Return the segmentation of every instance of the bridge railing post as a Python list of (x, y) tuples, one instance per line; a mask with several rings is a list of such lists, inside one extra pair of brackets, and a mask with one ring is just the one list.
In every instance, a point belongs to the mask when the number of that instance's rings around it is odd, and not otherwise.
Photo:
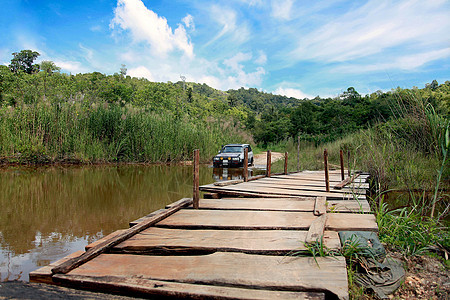
[(244, 150), (244, 155), (243, 172), (244, 182), (248, 182), (248, 149), (247, 146)]
[(269, 149), (267, 152), (267, 156), (266, 173), (266, 177), (270, 177), (271, 175), (271, 152)]
[(344, 164), (343, 151), (341, 148), (340, 153), (340, 162), (341, 176), (341, 180), (344, 180), (345, 179), (344, 168)]
[(193, 207), (196, 209), (200, 208), (199, 207), (199, 200), (200, 196), (199, 187), (199, 149), (195, 149), (194, 151), (193, 160)]
[(284, 169), (284, 174), (287, 175), (288, 173), (288, 152), (285, 152), (285, 156)]
[(328, 163), (328, 153), (326, 148), (324, 151), (324, 162), (325, 176), (326, 192), (330, 192), (329, 181)]

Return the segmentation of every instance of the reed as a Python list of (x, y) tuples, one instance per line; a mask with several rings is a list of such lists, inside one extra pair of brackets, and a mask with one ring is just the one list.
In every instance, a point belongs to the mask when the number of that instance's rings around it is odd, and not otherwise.
[(200, 149), (201, 159), (208, 162), (219, 146), (230, 141), (241, 142), (244, 135), (239, 128), (217, 119), (199, 120), (174, 114), (169, 111), (162, 113), (149, 112), (144, 108), (106, 104), (86, 105), (78, 103), (68, 103), (50, 104), (42, 102), (30, 105), (22, 105), (14, 107), (0, 107), (0, 157), (10, 162), (22, 162), (44, 163), (56, 161), (73, 161), (93, 163), (122, 161), (127, 162), (166, 162), (190, 160), (194, 149)]

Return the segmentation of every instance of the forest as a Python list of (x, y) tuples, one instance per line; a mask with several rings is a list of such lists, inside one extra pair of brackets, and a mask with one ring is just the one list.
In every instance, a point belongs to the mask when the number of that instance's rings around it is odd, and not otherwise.
[[(133, 78), (126, 75), (126, 68), (123, 64), (118, 73), (107, 75), (97, 72), (76, 75), (61, 73), (59, 67), (49, 60), (37, 64), (33, 63), (40, 53), (24, 50), (14, 54), (10, 66), (0, 66), (0, 156), (2, 160), (16, 162), (41, 162), (64, 161), (97, 162), (121, 161), (134, 162), (162, 162), (187, 160), (194, 148), (201, 148), (203, 160), (208, 160), (221, 144), (244, 141), (254, 143), (263, 148), (300, 136), (302, 141), (312, 142), (316, 146), (342, 138), (352, 133), (375, 126), (379, 126), (413, 108), (419, 98), (422, 106), (431, 105), (438, 115), (448, 119), (450, 108), (450, 81), (440, 84), (435, 80), (423, 88), (402, 89), (397, 88), (387, 92), (377, 91), (368, 95), (360, 95), (352, 86), (335, 98), (296, 99), (259, 91), (255, 88), (220, 91), (203, 84), (188, 82), (151, 82), (143, 78)], [(405, 132), (405, 140), (411, 133)]]

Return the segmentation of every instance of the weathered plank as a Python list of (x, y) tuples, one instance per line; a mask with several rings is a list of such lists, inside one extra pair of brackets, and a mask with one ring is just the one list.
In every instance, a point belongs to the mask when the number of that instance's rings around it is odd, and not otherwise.
[(308, 231), (305, 239), (305, 243), (311, 243), (319, 240), (324, 234), (325, 226), (327, 218), (327, 214), (326, 213), (321, 215), (313, 221)]
[(120, 234), (116, 236), (111, 239), (105, 241), (90, 249), (78, 257), (70, 259), (60, 265), (53, 268), (52, 271), (54, 273), (60, 273), (64, 274), (88, 261), (106, 251), (114, 246), (156, 223), (165, 218), (176, 212), (183, 207), (192, 204), (193, 200), (189, 198), (185, 198), (184, 202), (180, 202), (178, 206), (172, 207), (161, 213), (145, 220), (142, 222), (128, 229)]
[(154, 216), (159, 214), (165, 211), (167, 209), (159, 209), (147, 215), (133, 221), (129, 222), (129, 227), (132, 227), (141, 222), (142, 222), (147, 219)]
[[(211, 199), (201, 199), (200, 204), (202, 209), (242, 210), (263, 210), (286, 211), (299, 211), (310, 212), (314, 210), (315, 198), (313, 197), (293, 197), (289, 198), (233, 198)], [(327, 200), (327, 211), (332, 212), (351, 213), (349, 212), (364, 213), (370, 213), (370, 206), (366, 199), (361, 201), (353, 200)]]
[(344, 213), (329, 213), (327, 215), (326, 230), (343, 231), (371, 231), (378, 232), (378, 226), (376, 222), (375, 216), (372, 214), (366, 214)]
[(355, 174), (351, 177), (349, 177), (338, 184), (334, 186), (334, 189), (341, 189), (345, 186), (353, 182), (353, 181), (361, 174), (357, 173)]
[[(169, 228), (214, 229), (235, 229), (268, 230), (272, 229), (277, 230), (281, 229), (290, 230), (308, 230), (313, 220), (317, 218), (312, 212), (263, 211), (233, 210), (195, 210), (183, 209), (177, 213), (159, 222), (154, 226)], [(342, 230), (351, 230), (374, 231), (378, 230), (374, 215), (368, 214), (334, 213), (328, 217), (326, 229), (337, 231)]]
[(227, 199), (229, 198), (221, 199), (201, 199), (200, 201), (202, 209), (213, 209), (236, 210), (267, 210), (290, 211), (312, 211), (314, 207), (314, 197), (303, 197), (301, 198), (249, 198)]
[[(317, 186), (297, 184), (296, 185), (292, 184), (287, 184), (283, 182), (270, 182), (266, 180), (259, 180), (252, 183), (248, 186), (257, 186), (263, 188), (276, 188), (289, 190), (296, 191), (311, 191), (326, 192), (326, 186)], [(353, 188), (349, 187), (344, 189), (333, 189), (329, 191), (329, 193), (346, 194), (353, 194), (351, 193), (360, 194), (366, 194), (366, 188), (359, 188), (357, 187)]]
[[(236, 252), (277, 255), (284, 255), (294, 250), (298, 251), (302, 251), (306, 249), (302, 242), (306, 239), (307, 231), (285, 230), (199, 230), (172, 229), (151, 227), (136, 235), (114, 247), (112, 251), (117, 252), (147, 254), (154, 253), (168, 254), (181, 253), (197, 254), (195, 253), (210, 253), (219, 251), (226, 252)], [(324, 244), (331, 249), (336, 249), (340, 247), (340, 241), (337, 232), (326, 231), (324, 237)]]
[(330, 212), (342, 212), (351, 213), (349, 212), (358, 213), (367, 213), (371, 212), (370, 206), (367, 200), (343, 200), (345, 201), (337, 200), (328, 200), (327, 207), (327, 211)]
[[(308, 187), (314, 190), (320, 189), (325, 190), (325, 183), (318, 181), (310, 181), (306, 180), (302, 181), (298, 180), (286, 179), (272, 177), (270, 178), (263, 178), (256, 181), (260, 184), (265, 184), (282, 186), (293, 187), (301, 187), (305, 188)], [(343, 190), (365, 190), (369, 188), (369, 183), (363, 183), (355, 187), (351, 185), (344, 187), (343, 186)]]
[(315, 200), (313, 213), (315, 214), (313, 215), (319, 216), (324, 214), (327, 212), (326, 201), (326, 197), (316, 197)]
[(138, 297), (158, 296), (181, 299), (244, 299), (248, 300), (253, 299), (267, 299), (265, 300), (280, 299), (311, 300), (325, 300), (325, 294), (321, 292), (296, 292), (265, 290), (261, 290), (246, 288), (228, 287), (198, 284), (194, 284), (164, 281), (137, 277), (124, 277), (114, 276), (102, 277), (71, 275), (58, 275), (53, 276), (58, 283), (73, 287), (78, 287), (87, 288), (98, 291), (102, 291), (110, 293), (118, 293)]
[(52, 269), (56, 266), (60, 265), (70, 259), (78, 257), (84, 253), (84, 251), (80, 250), (65, 256), (65, 257), (50, 264), (46, 266), (40, 268), (29, 273), (29, 278), (30, 282), (51, 284), (53, 283), (52, 278)]
[[(269, 195), (277, 195), (278, 197), (289, 196), (306, 197), (311, 196), (324, 196), (330, 199), (352, 199), (355, 197), (355, 194), (348, 192), (340, 192), (342, 193), (331, 192), (311, 191), (305, 190), (284, 188), (270, 187), (266, 187), (262, 185), (255, 184), (254, 182), (248, 182), (246, 183), (242, 183), (237, 185), (221, 187), (216, 187), (213, 185), (205, 185), (200, 188), (203, 191), (220, 193), (224, 194), (239, 195), (260, 195), (265, 197)], [(356, 195), (360, 199), (365, 199), (365, 195)]]
[(131, 277), (185, 283), (190, 283), (245, 288), (265, 289), (291, 291), (307, 291), (330, 292), (341, 298), (348, 298), (346, 262), (344, 257), (298, 257), (258, 255), (251, 255), (239, 253), (230, 253), (218, 252), (210, 255), (190, 256), (156, 256), (117, 254), (103, 254), (71, 271), (68, 275), (97, 277), (116, 276)]
[(233, 180), (221, 181), (213, 183), (216, 186), (225, 186), (232, 185), (244, 182), (244, 180), (240, 179), (236, 179), (238, 180)]
[(108, 235), (105, 236), (100, 239), (89, 244), (85, 246), (85, 249), (86, 251), (106, 241), (116, 237), (117, 236), (118, 236), (124, 232), (126, 231), (126, 229), (122, 229), (113, 232)]

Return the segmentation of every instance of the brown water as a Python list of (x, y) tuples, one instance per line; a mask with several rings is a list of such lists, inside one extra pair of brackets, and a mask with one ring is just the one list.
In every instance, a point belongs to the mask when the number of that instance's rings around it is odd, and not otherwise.
[[(192, 196), (192, 166), (173, 166), (157, 165), (149, 166), (122, 165), (118, 166), (16, 168), (0, 169), (0, 280), (20, 280), (27, 281), (29, 272), (85, 247), (89, 243), (119, 229), (128, 228), (128, 223), (179, 199)], [(200, 166), (200, 185), (214, 182), (213, 169), (207, 166)]]

